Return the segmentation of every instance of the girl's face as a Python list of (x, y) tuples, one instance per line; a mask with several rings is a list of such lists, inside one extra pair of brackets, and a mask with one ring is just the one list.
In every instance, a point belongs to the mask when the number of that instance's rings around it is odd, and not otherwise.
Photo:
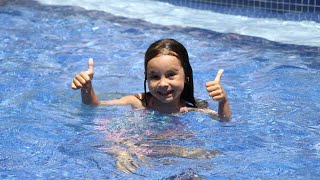
[(147, 68), (147, 77), (149, 90), (152, 95), (163, 103), (180, 103), (180, 97), (182, 92), (183, 92), (185, 80), (185, 74), (182, 66), (179, 59), (177, 57), (169, 55), (160, 55), (155, 57), (148, 61)]

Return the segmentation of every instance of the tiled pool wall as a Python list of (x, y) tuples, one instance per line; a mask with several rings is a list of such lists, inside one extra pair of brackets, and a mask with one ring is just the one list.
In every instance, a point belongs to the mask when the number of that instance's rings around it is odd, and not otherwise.
[(310, 20), (320, 22), (320, 0), (158, 0), (160, 1), (167, 2), (176, 5), (184, 6), (198, 9), (207, 10), (211, 10), (217, 12), (229, 14), (241, 15), (253, 17), (266, 18), (277, 18), (287, 20), (296, 20), (294, 21)]
[(251, 7), (263, 10), (267, 10), (281, 12), (286, 12), (299, 13), (303, 12), (312, 13), (320, 12), (320, 0), (193, 0), (196, 2), (210, 3), (213, 4), (230, 6), (241, 7)]

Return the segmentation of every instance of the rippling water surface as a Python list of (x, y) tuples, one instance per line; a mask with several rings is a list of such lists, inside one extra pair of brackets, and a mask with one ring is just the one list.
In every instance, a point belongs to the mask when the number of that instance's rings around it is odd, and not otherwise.
[[(0, 8), (0, 120), (0, 179), (75, 178), (163, 179), (198, 175), (205, 179), (217, 178), (254, 179), (316, 179), (320, 174), (320, 124), (319, 116), (320, 104), (320, 48), (305, 46), (285, 45), (257, 38), (235, 34), (224, 34), (202, 29), (154, 25), (141, 20), (118, 17), (99, 11), (89, 11), (78, 7), (66, 6), (46, 6), (35, 3), (8, 3)], [(129, 107), (93, 107), (82, 105), (79, 92), (71, 90), (70, 85), (71, 80), (76, 73), (87, 69), (87, 59), (92, 56), (95, 60), (95, 70), (94, 85), (97, 93), (101, 99), (117, 98), (127, 94), (143, 92), (143, 58), (145, 50), (153, 41), (166, 37), (174, 38), (183, 43), (188, 50), (194, 71), (196, 97), (210, 101), (210, 108), (217, 109), (217, 104), (208, 97), (204, 84), (215, 77), (216, 72), (221, 68), (226, 69), (221, 81), (228, 93), (234, 117), (230, 123), (220, 123), (203, 114), (194, 112), (178, 116), (160, 114), (155, 112), (131, 111)], [(128, 175), (115, 169), (115, 158), (112, 150), (128, 149), (127, 145), (119, 145), (125, 140), (139, 146), (131, 152), (146, 156), (146, 162), (134, 157), (141, 165), (136, 173)], [(219, 153), (214, 158), (205, 153), (201, 159), (177, 157), (174, 153), (161, 154), (163, 148), (172, 149), (197, 148)]]

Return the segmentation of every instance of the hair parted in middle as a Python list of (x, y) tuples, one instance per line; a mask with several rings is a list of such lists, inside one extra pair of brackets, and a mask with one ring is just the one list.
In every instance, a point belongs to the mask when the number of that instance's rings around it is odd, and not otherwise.
[(183, 91), (180, 98), (185, 101), (187, 106), (196, 107), (197, 107), (197, 104), (194, 97), (194, 93), (193, 76), (192, 68), (189, 62), (189, 58), (188, 53), (186, 49), (182, 44), (177, 41), (173, 39), (161, 39), (151, 44), (147, 50), (145, 54), (144, 64), (145, 76), (144, 85), (145, 97), (144, 97), (146, 105), (147, 107), (147, 95), (146, 91), (147, 73), (147, 65), (149, 61), (150, 60), (157, 56), (162, 55), (169, 55), (177, 57), (179, 59), (184, 71), (186, 77), (185, 78), (184, 90)]

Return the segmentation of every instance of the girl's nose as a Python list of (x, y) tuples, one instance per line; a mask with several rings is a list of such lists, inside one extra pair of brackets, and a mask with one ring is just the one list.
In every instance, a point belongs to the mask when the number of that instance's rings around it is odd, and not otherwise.
[(166, 78), (161, 78), (159, 84), (159, 86), (164, 87), (168, 86), (168, 83)]

